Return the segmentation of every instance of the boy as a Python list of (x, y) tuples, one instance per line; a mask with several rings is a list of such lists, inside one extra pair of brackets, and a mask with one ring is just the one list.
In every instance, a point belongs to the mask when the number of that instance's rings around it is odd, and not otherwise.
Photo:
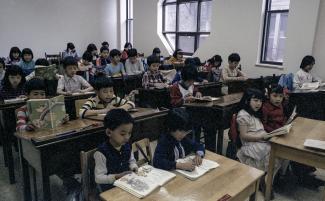
[[(153, 161), (153, 165), (158, 168), (166, 170), (171, 170), (180, 169), (190, 171), (194, 171), (195, 167), (202, 163), (202, 157), (204, 157), (204, 149), (203, 145), (199, 144), (188, 138), (185, 136), (191, 132), (190, 128), (191, 128), (189, 121), (189, 116), (183, 108), (176, 108), (169, 111), (167, 121), (168, 134), (164, 135), (160, 138), (156, 148)], [(182, 158), (194, 151), (196, 155), (192, 162), (180, 163), (175, 160)]]
[(240, 61), (240, 57), (239, 54), (235, 53), (233, 53), (229, 55), (228, 59), (228, 63), (229, 65), (222, 70), (222, 78), (224, 82), (235, 81), (243, 81), (247, 80), (246, 76), (237, 68), (239, 67), (237, 67)]
[(168, 87), (168, 84), (166, 84), (166, 80), (163, 77), (159, 70), (160, 62), (160, 58), (155, 56), (151, 56), (147, 58), (147, 63), (149, 67), (149, 71), (145, 72), (142, 79), (142, 85), (144, 88), (148, 88), (152, 87), (157, 88), (161, 88)]
[(110, 63), (111, 63), (110, 59), (109, 58), (109, 48), (105, 46), (102, 46), (100, 49), (100, 56), (96, 61), (96, 66), (105, 66)]
[(119, 50), (115, 49), (113, 49), (112, 51), (111, 49), (110, 55), (111, 63), (106, 66), (105, 69), (104, 69), (107, 75), (113, 77), (120, 77), (126, 74), (125, 71), (123, 63), (120, 62), (121, 52)]
[(133, 48), (133, 49), (128, 50), (128, 58), (125, 63), (126, 74), (127, 73), (129, 75), (133, 75), (142, 74), (144, 71), (144, 69), (142, 61), (139, 59), (138, 58), (138, 54), (137, 50)]
[(65, 58), (63, 62), (63, 66), (65, 73), (64, 77), (59, 79), (57, 89), (57, 94), (68, 95), (72, 95), (72, 93), (83, 93), (88, 92), (94, 90), (91, 86), (85, 79), (78, 75), (76, 75), (76, 73), (78, 69), (78, 65), (77, 60), (70, 56)]
[(110, 110), (115, 108), (119, 108), (127, 110), (135, 107), (134, 103), (130, 101), (128, 101), (119, 97), (115, 96), (113, 86), (113, 84), (110, 78), (108, 78), (104, 75), (97, 77), (92, 84), (94, 89), (96, 93), (96, 97), (91, 98), (87, 100), (83, 106), (79, 111), (79, 114), (81, 118), (83, 118), (100, 114), (105, 114)]
[(183, 105), (183, 103), (193, 102), (194, 100), (194, 96), (198, 98), (202, 97), (201, 93), (197, 91), (197, 88), (193, 86), (196, 79), (197, 81), (198, 73), (196, 67), (192, 65), (186, 65), (182, 70), (181, 75), (182, 79), (181, 81), (176, 83), (172, 86), (170, 90), (171, 104), (174, 107), (179, 107)]
[(94, 172), (95, 176), (95, 180), (99, 187), (99, 190), (102, 192), (107, 190), (113, 188), (114, 181), (130, 173), (130, 170), (137, 171), (138, 168), (136, 164), (136, 160), (134, 158), (131, 146), (129, 142), (133, 126), (133, 120), (129, 113), (122, 109), (115, 109), (108, 112), (105, 117), (104, 121), (105, 133), (107, 136), (107, 140), (100, 145), (94, 155), (95, 163), (95, 168)]

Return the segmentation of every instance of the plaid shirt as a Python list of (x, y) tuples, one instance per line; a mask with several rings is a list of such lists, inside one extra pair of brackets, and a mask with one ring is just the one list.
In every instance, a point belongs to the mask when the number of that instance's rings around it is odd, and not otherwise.
[(155, 83), (165, 83), (166, 81), (163, 77), (161, 73), (160, 72), (160, 71), (155, 72), (157, 73), (153, 73), (150, 71), (148, 71), (144, 73), (142, 81), (142, 86), (145, 88), (153, 87)]

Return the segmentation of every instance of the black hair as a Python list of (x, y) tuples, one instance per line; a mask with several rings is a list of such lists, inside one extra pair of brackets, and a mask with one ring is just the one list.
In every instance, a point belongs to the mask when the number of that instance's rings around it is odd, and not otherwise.
[(242, 98), (241, 99), (239, 103), (238, 112), (242, 109), (243, 109), (251, 115), (255, 116), (256, 117), (261, 119), (262, 117), (262, 109), (256, 112), (250, 107), (250, 102), (252, 98), (261, 99), (259, 100), (264, 101), (265, 98), (263, 94), (260, 90), (253, 88), (248, 88), (244, 93)]
[(182, 54), (182, 49), (176, 49), (173, 54), (173, 57), (176, 58), (177, 56), (177, 54)]
[(121, 56), (121, 52), (119, 50), (115, 49), (114, 49), (110, 51), (110, 57), (113, 58), (116, 56)]
[(25, 83), (26, 81), (25, 76), (22, 70), (19, 66), (15, 65), (12, 65), (10, 68), (6, 69), (5, 76), (4, 74), (4, 79), (2, 80), (2, 84), (4, 88), (10, 89), (12, 88), (9, 80), (9, 76), (13, 76), (20, 75), (21, 77), (21, 81), (18, 86), (18, 87), (22, 87)]
[(126, 42), (124, 46), (124, 48), (128, 48), (130, 45), (131, 49), (133, 47), (131, 43), (130, 42)]
[(110, 78), (106, 77), (107, 76), (103, 73), (99, 73), (97, 74), (96, 74), (95, 78), (92, 82), (91, 84), (93, 88), (97, 91), (98, 91), (103, 88), (110, 88), (114, 86), (113, 83), (113, 82)]
[(101, 45), (104, 46), (109, 46), (109, 43), (106, 41), (104, 41), (104, 43), (103, 41)]
[(82, 54), (82, 59), (89, 62), (92, 62), (93, 58), (92, 54), (90, 52), (86, 51), (87, 52), (84, 52), (83, 56)]
[(95, 50), (97, 50), (97, 48), (95, 44), (92, 43), (87, 46), (87, 51), (91, 53), (92, 52)]
[(192, 65), (197, 66), (197, 67), (202, 65), (201, 61), (199, 57), (196, 57), (192, 58), (187, 58), (184, 63), (186, 65)]
[(308, 55), (306, 56), (305, 56), (302, 60), (300, 67), (302, 69), (303, 69), (307, 66), (309, 65), (313, 65), (315, 64), (315, 60), (313, 56), (309, 55)]
[(136, 57), (138, 54), (137, 50), (134, 48), (130, 49), (129, 49), (127, 53), (128, 55), (128, 57)]
[(45, 83), (43, 79), (38, 78), (34, 77), (36, 78), (33, 78), (27, 82), (26, 83), (25, 88), (25, 92), (28, 96), (30, 94), (32, 90), (41, 90), (46, 91), (46, 87)]
[(272, 84), (268, 86), (268, 93), (269, 95), (273, 93), (279, 94), (283, 94), (284, 88), (280, 85), (277, 84), (277, 83), (273, 83), (275, 84)]
[(108, 51), (109, 53), (109, 48), (105, 46), (102, 46), (100, 49), (100, 53), (102, 53), (104, 51)]
[(66, 57), (63, 61), (63, 68), (66, 69), (68, 65), (69, 66), (76, 66), (76, 67), (78, 66), (78, 62), (77, 61), (74, 57), (70, 56)]
[(128, 112), (123, 109), (113, 109), (109, 111), (108, 111), (104, 119), (104, 128), (107, 129), (114, 130), (120, 126), (124, 124), (133, 124), (134, 122), (133, 118), (131, 116)]
[(21, 53), (22, 57), (22, 59), (25, 63), (26, 61), (24, 59), (24, 55), (30, 54), (31, 56), (32, 54), (32, 60), (33, 58), (33, 53), (31, 49), (29, 48), (24, 48), (22, 51), (22, 55)]
[(157, 47), (156, 46), (153, 50), (152, 54), (160, 54), (161, 52), (159, 48)]
[(181, 77), (183, 81), (196, 80), (197, 80), (198, 77), (198, 73), (197, 68), (192, 64), (188, 64), (190, 65), (185, 65), (181, 72)]
[(238, 53), (233, 53), (228, 56), (228, 61), (233, 62), (239, 62), (241, 58), (240, 57)]
[(209, 62), (209, 63), (213, 65), (214, 65), (215, 62), (219, 62), (219, 65), (215, 67), (220, 67), (222, 62), (223, 61), (221, 56), (219, 55), (215, 55), (207, 61)]
[(2, 58), (0, 58), (0, 64), (4, 65), (3, 66), (4, 69), (5, 67), (5, 60)]
[(169, 111), (168, 114), (166, 122), (167, 128), (169, 132), (173, 132), (178, 130), (181, 131), (187, 131), (191, 129), (190, 121), (189, 119), (189, 115), (184, 108), (174, 108)]
[(42, 66), (49, 66), (50, 65), (48, 60), (44, 58), (40, 58), (35, 61), (35, 65)]
[(71, 42), (69, 42), (68, 44), (67, 42), (67, 47), (66, 51), (68, 51), (70, 48), (71, 50), (75, 49), (75, 45)]
[(21, 56), (21, 52), (19, 48), (15, 46), (16, 47), (12, 47), (10, 50), (9, 55), (10, 60), (14, 60), (13, 55), (11, 54), (15, 53), (19, 53), (19, 59)]
[(148, 57), (147, 58), (147, 63), (149, 67), (154, 63), (159, 63), (160, 65), (160, 58), (156, 56), (150, 56)]

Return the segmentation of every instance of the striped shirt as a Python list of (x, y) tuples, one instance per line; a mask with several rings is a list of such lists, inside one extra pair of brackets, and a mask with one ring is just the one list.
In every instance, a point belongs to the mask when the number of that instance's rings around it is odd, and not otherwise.
[(131, 106), (133, 109), (135, 106), (136, 105), (132, 102), (121, 98), (116, 96), (113, 97), (110, 102), (104, 103), (103, 102), (99, 100), (98, 96), (90, 98), (84, 103), (84, 104), (80, 110), (79, 111), (79, 115), (81, 118), (85, 118), (84, 116), (87, 110), (98, 110), (106, 108), (108, 106), (120, 107), (127, 104)]
[(29, 116), (27, 108), (27, 105), (25, 105), (21, 107), (16, 110), (17, 112), (17, 119), (16, 130), (19, 131), (25, 131), (27, 126), (27, 124), (29, 120), (28, 116)]
[(85, 79), (78, 75), (74, 75), (73, 77), (69, 77), (65, 75), (63, 76), (65, 77), (60, 78), (58, 82), (57, 91), (58, 92), (62, 90), (63, 91), (72, 93), (79, 92), (79, 90), (80, 90), (91, 87), (91, 86)]

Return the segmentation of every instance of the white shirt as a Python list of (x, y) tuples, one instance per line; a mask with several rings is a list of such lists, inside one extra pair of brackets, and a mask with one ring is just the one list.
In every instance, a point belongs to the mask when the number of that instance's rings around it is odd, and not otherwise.
[(320, 81), (320, 79), (315, 77), (310, 73), (305, 71), (302, 69), (300, 69), (295, 75), (293, 81), (293, 86), (294, 88), (298, 88), (302, 86), (303, 83), (311, 83), (316, 81)]

